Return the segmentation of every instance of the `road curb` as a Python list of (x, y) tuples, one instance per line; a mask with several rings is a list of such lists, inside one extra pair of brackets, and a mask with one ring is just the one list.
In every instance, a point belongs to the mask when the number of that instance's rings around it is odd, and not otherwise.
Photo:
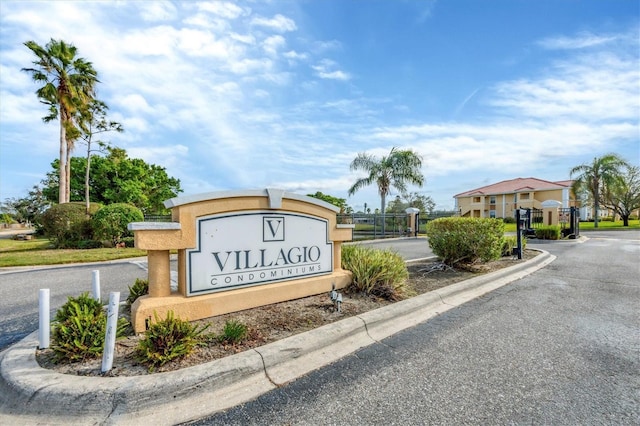
[(152, 421), (157, 425), (170, 425), (203, 417), (250, 400), (381, 340), (523, 277), (549, 264), (556, 258), (541, 249), (541, 254), (528, 261), (352, 317), (251, 350), (204, 364), (175, 371), (135, 377), (80, 377), (62, 374), (40, 367), (35, 358), (37, 343), (37, 330), (0, 354), (0, 423), (37, 424), (137, 424)]

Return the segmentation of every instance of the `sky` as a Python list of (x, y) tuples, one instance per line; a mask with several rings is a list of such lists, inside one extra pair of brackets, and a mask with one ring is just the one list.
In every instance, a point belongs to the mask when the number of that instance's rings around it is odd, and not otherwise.
[[(127, 151), (128, 155), (166, 168), (168, 175), (180, 179), (184, 195), (229, 190), (279, 188), (300, 194), (320, 192), (345, 199), (354, 210), (380, 207), (380, 198), (374, 185), (349, 196), (347, 191), (363, 172), (350, 171), (350, 162), (362, 151), (381, 158), (394, 147), (413, 150), (422, 156), (425, 185), (408, 189), (434, 199), (437, 209), (453, 209), (455, 194), (508, 179), (531, 177), (552, 181), (568, 180), (570, 169), (611, 151), (640, 166), (640, 5), (636, 0), (413, 0), (133, 1), (0, 1), (0, 200), (23, 197), (51, 171), (59, 149), (59, 122), (43, 123), (47, 110), (34, 93), (38, 86), (22, 68), (31, 67), (35, 57), (23, 44), (30, 39), (44, 46), (52, 38), (76, 45), (80, 57), (92, 62), (100, 77), (96, 95), (109, 106), (109, 118), (122, 124), (125, 132), (103, 135), (103, 139)], [(79, 145), (73, 155), (84, 156), (86, 147)]]

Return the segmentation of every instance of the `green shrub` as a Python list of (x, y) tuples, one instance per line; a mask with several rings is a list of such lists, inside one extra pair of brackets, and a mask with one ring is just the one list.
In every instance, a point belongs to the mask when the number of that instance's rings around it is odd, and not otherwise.
[(92, 224), (96, 239), (111, 241), (114, 245), (120, 241), (125, 237), (131, 237), (134, 235), (127, 228), (128, 224), (132, 222), (140, 222), (144, 220), (144, 216), (140, 209), (132, 205), (124, 203), (114, 203), (106, 206), (96, 212), (92, 219)]
[[(91, 298), (86, 292), (76, 298), (69, 297), (67, 302), (56, 312), (55, 319), (56, 323), (52, 335), (52, 343), (51, 347), (54, 352), (56, 361), (77, 362), (97, 357), (102, 354), (106, 329), (107, 317), (100, 302)], [(129, 324), (122, 317), (118, 322), (116, 333), (117, 338), (122, 336)]]
[(140, 297), (149, 293), (149, 283), (147, 279), (143, 279), (137, 278), (132, 286), (128, 286), (129, 294), (126, 300), (126, 305), (130, 308), (133, 303)]
[(161, 366), (172, 360), (189, 355), (199, 345), (203, 344), (206, 336), (202, 334), (209, 326), (208, 324), (204, 326), (200, 327), (193, 325), (189, 322), (178, 318), (174, 318), (173, 311), (168, 311), (166, 319), (160, 320), (155, 313), (155, 322), (151, 323), (143, 338), (139, 342), (135, 352), (138, 361), (148, 366), (151, 372), (156, 366)]
[(516, 221), (515, 217), (504, 217), (503, 220), (504, 223), (507, 224), (512, 224), (516, 223)]
[(389, 300), (397, 300), (409, 295), (409, 289), (406, 282), (409, 274), (404, 261), (400, 255), (389, 250), (379, 250), (368, 248), (358, 245), (343, 245), (341, 263), (343, 269), (351, 271), (353, 275), (353, 279), (348, 289), (349, 291), (362, 292), (380, 297)]
[(130, 248), (134, 248), (135, 246), (135, 241), (134, 237), (122, 237), (120, 241), (125, 243), (125, 247)]
[(80, 249), (89, 249), (102, 248), (103, 246), (101, 242), (100, 241), (92, 240), (80, 240), (75, 244), (75, 248)]
[(244, 324), (236, 320), (229, 320), (225, 322), (223, 330), (223, 334), (219, 338), (220, 342), (225, 342), (231, 344), (235, 344), (240, 342), (245, 339), (248, 333), (248, 327)]
[(486, 262), (500, 258), (503, 246), (504, 222), (498, 219), (488, 218), (472, 218), (450, 217), (437, 219), (427, 224), (427, 233), (429, 244), (433, 252), (446, 264), (452, 266), (460, 264), (471, 264), (479, 261)]
[[(513, 253), (513, 249), (517, 247), (517, 236), (505, 236), (503, 240), (502, 251), (502, 255), (503, 257), (507, 256), (511, 256)], [(523, 250), (526, 248), (527, 238), (522, 237), (521, 241)]]
[(560, 226), (556, 225), (548, 225), (537, 228), (535, 231), (536, 238), (541, 239), (556, 240), (560, 239), (561, 230)]
[[(67, 203), (54, 205), (44, 212), (41, 219), (44, 235), (51, 240), (56, 248), (77, 248), (81, 241), (90, 240), (93, 238), (93, 231), (91, 225), (90, 217), (87, 217), (85, 204), (78, 202)], [(94, 214), (100, 209), (101, 205), (94, 203), (90, 203), (90, 215)]]

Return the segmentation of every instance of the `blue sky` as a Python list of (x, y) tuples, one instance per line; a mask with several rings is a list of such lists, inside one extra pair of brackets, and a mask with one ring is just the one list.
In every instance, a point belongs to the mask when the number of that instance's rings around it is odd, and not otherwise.
[[(347, 191), (359, 175), (348, 168), (359, 151), (384, 156), (394, 146), (413, 149), (424, 157), (425, 186), (409, 190), (433, 197), (439, 209), (453, 209), (455, 194), (506, 179), (533, 177), (554, 181), (568, 179), (569, 168), (610, 152), (618, 153), (637, 166), (640, 162), (640, 9), (638, 1), (612, 0), (407, 0), (205, 1), (111, 1), (99, 2), (61, 1), (41, 2), (0, 0), (0, 200), (22, 196), (45, 176), (58, 153), (58, 123), (42, 123), (46, 110), (33, 93), (37, 87), (20, 68), (31, 66), (34, 56), (22, 43), (31, 39), (44, 46), (52, 37), (74, 44), (82, 57), (92, 61), (99, 75), (98, 97), (110, 106), (110, 118), (123, 124), (125, 132), (107, 137), (112, 143), (127, 150), (129, 155), (165, 167), (170, 175), (180, 179), (185, 195), (214, 191), (276, 187), (303, 194), (319, 191), (343, 198), (355, 209), (380, 206), (376, 188), (371, 186), (348, 198)], [(84, 155), (80, 145), (75, 155)]]

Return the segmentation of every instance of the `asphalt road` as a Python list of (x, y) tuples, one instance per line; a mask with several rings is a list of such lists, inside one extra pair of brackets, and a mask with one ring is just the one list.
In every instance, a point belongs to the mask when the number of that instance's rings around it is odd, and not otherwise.
[(540, 247), (559, 257), (542, 270), (413, 328), (393, 336), (248, 403), (191, 424), (198, 425), (365, 425), (380, 424), (391, 425), (426, 424), (449, 425), (471, 424), (638, 425), (640, 420), (640, 232), (589, 232), (587, 242), (529, 242), (530, 247)]
[(107, 303), (110, 291), (119, 291), (121, 301), (125, 300), (128, 295), (128, 287), (134, 284), (136, 278), (146, 278), (146, 263), (119, 262), (96, 265), (81, 265), (38, 269), (16, 272), (0, 272), (0, 340), (0, 351), (20, 339), (38, 329), (38, 305), (39, 289), (49, 288), (50, 292), (50, 300), (51, 316), (55, 315), (55, 311), (65, 303), (70, 296), (77, 296), (82, 293), (92, 291), (92, 270), (100, 270), (100, 276), (101, 298)]

